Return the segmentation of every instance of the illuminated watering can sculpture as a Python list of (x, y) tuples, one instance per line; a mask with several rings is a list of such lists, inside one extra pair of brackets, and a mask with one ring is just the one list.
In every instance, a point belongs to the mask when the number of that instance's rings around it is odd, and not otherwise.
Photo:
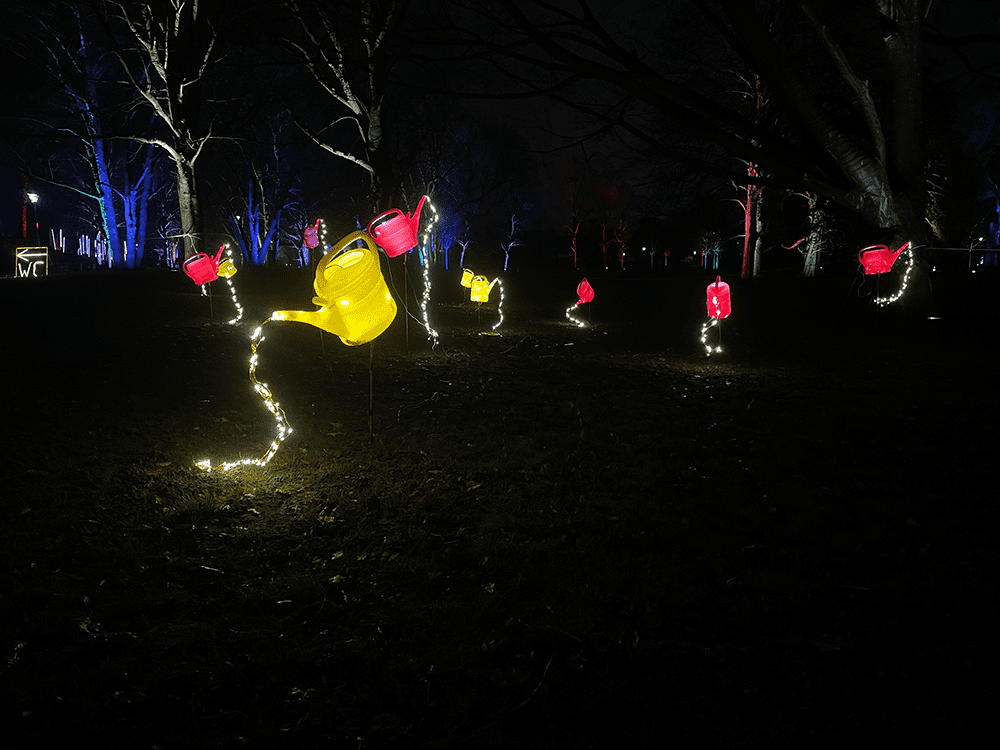
[[(321, 308), (316, 311), (274, 311), (271, 319), (304, 322), (336, 335), (348, 346), (368, 343), (386, 330), (396, 315), (397, 307), (382, 276), (377, 250), (371, 236), (363, 231), (357, 231), (344, 238), (320, 260), (315, 273), (314, 287), (316, 294), (312, 301)], [(360, 240), (365, 247), (346, 249)]]
[(707, 287), (707, 308), (709, 317), (715, 319), (720, 319), (728, 317), (731, 313), (731, 296), (729, 284), (721, 281), (721, 277), (718, 275), (716, 281)]
[[(218, 278), (220, 274), (220, 259), (225, 248), (223, 244), (215, 256), (210, 256), (205, 253), (199, 253), (187, 259), (182, 266), (184, 272), (198, 285), (208, 284)], [(227, 272), (231, 266), (232, 271), (225, 276), (227, 278), (235, 272), (235, 266), (227, 259), (224, 263), (228, 263)]]
[(909, 242), (905, 242), (899, 249), (894, 252), (885, 245), (873, 245), (861, 250), (858, 257), (866, 275), (879, 274), (889, 272), (899, 255), (909, 246)]
[(409, 215), (397, 208), (390, 209), (372, 219), (366, 230), (374, 237), (375, 241), (386, 253), (390, 257), (395, 257), (406, 253), (418, 244), (417, 238), (420, 213), (427, 198), (425, 194), (419, 202), (415, 211)]
[(461, 285), (470, 289), (470, 297), (471, 301), (480, 303), (488, 301), (490, 292), (494, 286), (499, 282), (499, 277), (490, 282), (485, 276), (479, 275), (474, 275), (472, 271), (468, 269), (464, 269)]
[(314, 225), (306, 226), (303, 237), (305, 246), (309, 249), (315, 249), (319, 244), (318, 232), (320, 223), (320, 219), (317, 219)]
[(490, 292), (494, 286), (500, 284), (500, 298), (498, 304), (498, 320), (489, 333), (483, 332), (479, 335), (500, 335), (493, 332), (503, 323), (503, 303), (504, 297), (503, 286), (498, 276), (491, 282), (484, 276), (474, 274), (470, 269), (463, 269), (463, 274), (460, 282), (462, 286), (470, 289), (470, 298), (472, 302), (482, 303), (488, 301)]
[[(709, 319), (701, 328), (701, 342), (706, 348), (707, 355), (722, 352), (721, 345), (712, 346), (707, 343), (709, 329), (714, 326), (720, 326), (720, 321), (730, 315), (732, 310), (730, 288), (728, 284), (721, 281), (721, 277), (717, 275), (716, 281), (707, 286), (707, 298), (706, 302)], [(721, 342), (721, 326), (718, 336)]]
[(586, 324), (572, 315), (576, 307), (582, 304), (590, 303), (594, 297), (594, 291), (586, 278), (583, 278), (576, 290), (578, 297), (577, 302), (572, 306), (566, 310), (566, 317), (579, 327), (586, 327)]

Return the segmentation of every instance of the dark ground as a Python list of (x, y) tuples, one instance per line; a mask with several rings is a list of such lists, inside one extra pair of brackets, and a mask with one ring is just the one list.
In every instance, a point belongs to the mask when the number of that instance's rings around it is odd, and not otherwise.
[[(69, 732), (74, 746), (117, 748), (840, 748), (863, 741), (914, 747), (962, 747), (993, 731), (1000, 704), (998, 669), (997, 359), (995, 282), (961, 275), (937, 283), (943, 320), (913, 323), (890, 309), (877, 314), (846, 280), (736, 283), (721, 357), (704, 357), (697, 339), (707, 278), (665, 280), (594, 276), (593, 327), (581, 330), (565, 324), (577, 277), (511, 277), (502, 337), (477, 336), (496, 315), (462, 302), (455, 272), (431, 310), (443, 340), (432, 352), (418, 323), (409, 325), (409, 354), (402, 317), (372, 347), (349, 348), (301, 323), (270, 324), (259, 367), (295, 430), (268, 468), (206, 476), (193, 462), (262, 454), (275, 428), (247, 381), (248, 332), (275, 307), (310, 309), (311, 276), (297, 271), (263, 275), (245, 271), (233, 278), (248, 309), (246, 327), (208, 324), (208, 303), (181, 274), (149, 272), (0, 281), (6, 401), (0, 513), (0, 748), (52, 748)], [(221, 280), (212, 301), (216, 321), (232, 317)], [(368, 437), (370, 372), (374, 436)]]

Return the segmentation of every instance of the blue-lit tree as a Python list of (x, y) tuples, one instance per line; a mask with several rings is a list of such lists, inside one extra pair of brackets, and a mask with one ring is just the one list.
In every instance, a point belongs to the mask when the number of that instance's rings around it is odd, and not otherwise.
[(217, 190), (222, 193), (218, 205), (227, 229), (245, 262), (253, 265), (274, 264), (281, 241), (291, 239), (297, 246), (301, 241), (301, 229), (305, 226), (301, 166), (303, 159), (308, 158), (292, 137), (295, 129), (286, 113), (277, 113), (268, 118), (261, 117), (242, 137), (223, 144), (216, 174)]
[(84, 198), (82, 220), (106, 238), (112, 266), (141, 266), (147, 244), (148, 213), (154, 196), (163, 188), (156, 150), (132, 140), (131, 136), (149, 127), (149, 118), (127, 106), (114, 86), (106, 83), (120, 73), (114, 61), (100, 45), (94, 17), (85, 6), (59, 5), (44, 11), (36, 9), (30, 16), (32, 33), (19, 41), (18, 53), (43, 70), (52, 87), (44, 96), (46, 108), (25, 119), (40, 146), (36, 151), (38, 158), (25, 154), (35, 178), (63, 187)]
[(107, 44), (118, 62), (129, 92), (135, 97), (130, 107), (147, 109), (157, 125), (146, 134), (133, 135), (132, 140), (162, 149), (174, 166), (184, 256), (189, 257), (203, 250), (204, 232), (198, 185), (198, 162), (213, 135), (205, 117), (207, 76), (219, 60), (222, 53), (219, 30), (227, 18), (222, 2), (200, 3), (196, 0), (160, 0), (139, 4), (109, 0), (99, 0), (96, 4), (105, 27)]

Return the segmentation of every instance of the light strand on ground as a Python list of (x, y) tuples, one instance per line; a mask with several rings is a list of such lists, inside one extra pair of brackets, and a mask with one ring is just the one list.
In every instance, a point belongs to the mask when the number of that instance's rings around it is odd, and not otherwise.
[(578, 327), (582, 328), (587, 326), (587, 324), (573, 315), (572, 312), (576, 310), (580, 303), (576, 303), (572, 306), (566, 310), (566, 317)]
[(709, 356), (713, 353), (722, 353), (722, 348), (718, 345), (714, 347), (707, 343), (707, 340), (710, 329), (715, 326), (719, 325), (720, 320), (716, 318), (710, 318), (702, 325), (700, 342), (705, 346), (707, 356)]
[(437, 345), (439, 333), (431, 327), (429, 319), (429, 307), (431, 296), (431, 284), (429, 272), (430, 262), (428, 247), (432, 226), (437, 222), (439, 215), (430, 197), (425, 195), (426, 205), (430, 207), (432, 215), (425, 228), (423, 235), (423, 245), (426, 258), (422, 265), (424, 286), (420, 305), (424, 324), (428, 334), (432, 341), (432, 348)]
[(913, 259), (912, 247), (907, 247), (905, 252), (906, 256), (906, 266), (904, 271), (900, 289), (893, 295), (886, 297), (879, 297), (874, 300), (876, 304), (883, 307), (899, 300), (904, 293), (908, 283), (908, 279), (912, 268), (914, 264)]
[(500, 297), (498, 303), (498, 310), (499, 318), (496, 324), (492, 327), (491, 331), (496, 331), (503, 322), (504, 318), (503, 311), (504, 291), (502, 282), (498, 276), (494, 282), (500, 287)]
[[(274, 439), (264, 454), (260, 458), (246, 459), (230, 462), (225, 462), (214, 468), (226, 472), (236, 468), (246, 466), (255, 466), (262, 467), (268, 464), (278, 450), (282, 442), (291, 434), (292, 430), (283, 411), (278, 403), (274, 400), (268, 385), (257, 380), (255, 372), (258, 362), (258, 355), (257, 350), (261, 342), (265, 340), (263, 333), (263, 328), (270, 319), (260, 324), (251, 335), (251, 356), (249, 362), (249, 377), (255, 391), (275, 418), (277, 431)], [(213, 471), (211, 459), (204, 459), (196, 464), (206, 471)]]

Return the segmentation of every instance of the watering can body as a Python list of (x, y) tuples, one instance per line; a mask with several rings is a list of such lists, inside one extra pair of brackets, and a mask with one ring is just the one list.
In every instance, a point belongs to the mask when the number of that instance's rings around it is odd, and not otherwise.
[(894, 263), (901, 253), (909, 246), (908, 242), (902, 245), (897, 251), (891, 251), (887, 245), (874, 245), (861, 250), (858, 257), (866, 275), (886, 273), (890, 271)]
[(470, 295), (471, 301), (480, 303), (488, 301), (490, 292), (492, 288), (499, 280), (495, 279), (491, 283), (485, 276), (477, 275), (471, 281), (470, 290)]
[(462, 286), (469, 288), (469, 298), (474, 302), (489, 302), (490, 296), (490, 290), (500, 281), (499, 277), (491, 281), (484, 276), (477, 276), (467, 268), (462, 270)]
[(707, 308), (709, 317), (715, 319), (720, 319), (728, 317), (731, 313), (731, 296), (729, 284), (721, 281), (721, 277), (718, 275), (716, 281), (707, 286)]
[(577, 288), (578, 301), (575, 303), (578, 305), (589, 303), (594, 299), (594, 291), (586, 278), (583, 278)]
[(230, 258), (227, 258), (222, 260), (218, 267), (217, 272), (219, 277), (228, 279), (235, 275), (238, 270), (237, 268)]
[(373, 218), (366, 229), (389, 257), (395, 257), (407, 252), (417, 245), (417, 236), (421, 210), (428, 196), (424, 195), (413, 213), (408, 215), (398, 208), (391, 209)]
[(210, 256), (205, 253), (200, 253), (193, 256), (184, 261), (182, 268), (185, 274), (189, 276), (197, 285), (202, 285), (218, 279), (220, 260), (225, 246), (222, 246), (214, 257)]
[(474, 302), (488, 302), (489, 294), (493, 286), (498, 283), (499, 279), (494, 279), (491, 283), (485, 276), (479, 275), (475, 275), (470, 269), (463, 269), (463, 274), (460, 282), (462, 286), (470, 289), (470, 299)]
[(317, 219), (314, 225), (306, 226), (303, 237), (305, 246), (310, 250), (315, 248), (319, 245), (318, 228), (321, 220)]
[[(271, 319), (304, 322), (338, 336), (346, 344), (351, 346), (368, 343), (387, 329), (396, 315), (397, 306), (389, 291), (381, 272), (378, 254), (372, 237), (363, 231), (357, 231), (344, 238), (320, 260), (315, 273), (313, 303), (321, 308), (316, 311), (275, 311)], [(359, 240), (365, 245), (361, 248), (346, 249)]]

